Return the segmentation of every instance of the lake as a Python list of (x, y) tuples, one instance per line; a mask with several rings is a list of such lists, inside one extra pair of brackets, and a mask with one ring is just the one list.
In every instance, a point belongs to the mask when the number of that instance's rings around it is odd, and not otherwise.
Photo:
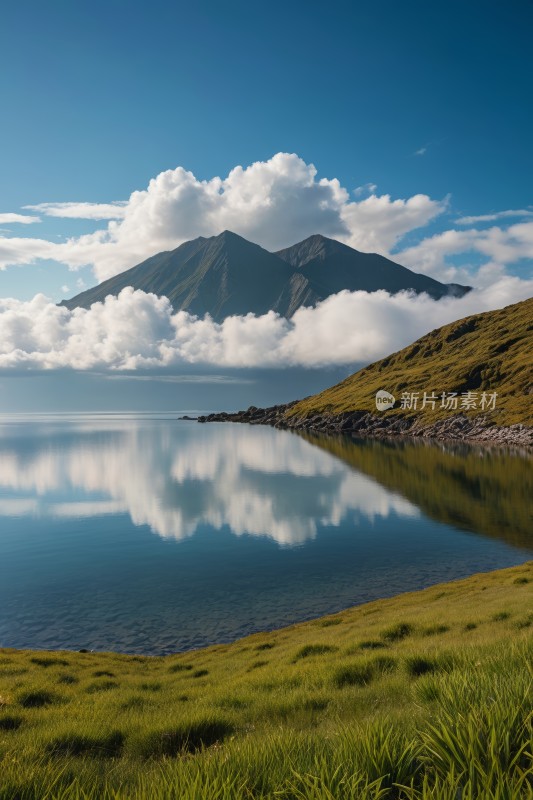
[(128, 653), (164, 654), (232, 640), (255, 631), (270, 629), (340, 610), (351, 605), (522, 562), (533, 556), (531, 501), (533, 494), (532, 458), (525, 452), (422, 442), (385, 442), (309, 436), (257, 426), (176, 421), (178, 414), (156, 415), (104, 415), (16, 416), (0, 418), (0, 647), (114, 650)]

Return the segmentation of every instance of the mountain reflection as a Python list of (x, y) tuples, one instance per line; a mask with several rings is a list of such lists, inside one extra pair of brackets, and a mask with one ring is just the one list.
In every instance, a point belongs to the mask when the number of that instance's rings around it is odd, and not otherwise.
[(126, 513), (135, 525), (146, 525), (162, 537), (180, 539), (191, 536), (202, 526), (227, 527), (236, 535), (269, 536), (281, 545), (297, 545), (315, 537), (318, 526), (337, 526), (348, 516), (370, 519), (391, 514), (417, 517), (418, 507), (397, 492), (381, 485), (380, 480), (354, 469), (331, 453), (295, 435), (267, 428), (138, 420), (98, 420), (87, 418), (73, 422), (3, 426), (0, 444), (0, 515), (76, 518)]

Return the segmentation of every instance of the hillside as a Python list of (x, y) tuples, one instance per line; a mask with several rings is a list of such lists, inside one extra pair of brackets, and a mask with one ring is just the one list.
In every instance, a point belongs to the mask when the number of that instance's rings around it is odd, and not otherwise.
[(333, 240), (317, 235), (277, 253), (271, 253), (228, 230), (217, 236), (197, 239), (185, 243), (173, 251), (161, 253), (122, 273), (61, 303), (68, 308), (82, 307), (86, 308), (110, 295), (116, 295), (127, 286), (168, 297), (175, 310), (184, 310), (199, 316), (209, 313), (214, 320), (221, 321), (228, 316), (252, 313), (260, 316), (271, 310), (290, 318), (299, 307), (312, 305), (343, 289), (372, 291), (384, 289), (393, 293), (409, 289), (418, 292), (425, 292), (437, 299), (449, 294), (462, 296), (469, 288), (451, 284), (443, 284), (429, 277), (415, 273), (379, 255), (362, 253)]
[(333, 800), (450, 800), (456, 797), (518, 800), (531, 797), (531, 696), (533, 563), (358, 606), (334, 615), (227, 644), (166, 657), (140, 657), (109, 653), (0, 650), (0, 797), (4, 800), (159, 800), (174, 797), (184, 800)]
[[(460, 413), (470, 416), (484, 415), (494, 425), (504, 426), (518, 423), (533, 426), (533, 297), (525, 301), (497, 310), (467, 317), (434, 330), (407, 347), (359, 371), (333, 387), (293, 405), (286, 413), (289, 418), (310, 417), (316, 414), (344, 414), (348, 412), (368, 412), (389, 418), (404, 418), (427, 423), (444, 419)], [(375, 396), (379, 390), (387, 390), (397, 399), (394, 408), (380, 412), (376, 411)], [(458, 409), (441, 408), (442, 392), (459, 394)], [(419, 394), (416, 410), (400, 408), (403, 392)], [(471, 409), (461, 408), (461, 394), (469, 391), (477, 393), (476, 407)], [(495, 410), (481, 408), (482, 392), (497, 393)], [(434, 406), (421, 407), (424, 392), (433, 392), (439, 397)]]

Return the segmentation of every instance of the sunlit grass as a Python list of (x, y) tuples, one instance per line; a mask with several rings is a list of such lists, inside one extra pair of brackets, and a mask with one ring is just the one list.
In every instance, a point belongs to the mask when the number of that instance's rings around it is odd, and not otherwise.
[[(457, 413), (440, 407), (440, 403), (422, 405), (423, 392), (431, 393), (476, 391), (479, 397), (482, 392), (498, 392), (496, 409), (483, 412), (479, 406), (466, 412), (468, 417), (484, 413), (494, 425), (531, 424), (529, 397), (531, 381), (531, 353), (533, 349), (533, 328), (531, 324), (533, 297), (502, 309), (474, 315), (448, 324), (429, 333), (403, 349), (360, 370), (340, 383), (320, 393), (302, 400), (287, 411), (287, 417), (310, 417), (317, 414), (335, 414), (359, 411), (375, 413), (375, 393), (384, 388), (400, 400), (402, 392), (419, 393), (420, 401), (414, 416), (427, 424)], [(388, 416), (413, 417), (413, 413), (397, 407), (386, 412)]]
[(250, 637), (235, 643), (166, 657), (146, 657), (84, 652), (40, 653), (0, 649), (0, 800), (136, 800), (141, 798), (197, 800), (268, 798), (287, 800), (358, 800), (366, 798), (404, 798), (408, 800), (515, 800), (532, 797), (531, 667), (533, 654), (530, 619), (533, 602), (532, 563), (361, 606), (330, 617)]

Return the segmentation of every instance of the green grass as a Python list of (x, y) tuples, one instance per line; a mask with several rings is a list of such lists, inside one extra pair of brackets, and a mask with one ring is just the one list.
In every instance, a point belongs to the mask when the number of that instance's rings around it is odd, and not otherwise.
[(0, 800), (131, 800), (169, 798), (184, 800), (275, 800), (356, 800), (388, 798), (399, 800), (515, 800), (532, 797), (532, 648), (533, 562), (346, 610), (340, 614), (218, 646), (167, 657), (144, 657), (105, 653), (41, 653), (0, 649)]
[[(493, 424), (504, 426), (516, 423), (531, 425), (530, 393), (533, 380), (531, 357), (533, 350), (533, 297), (525, 301), (499, 310), (471, 316), (436, 329), (402, 350), (368, 366), (336, 385), (316, 395), (300, 401), (287, 412), (288, 416), (309, 417), (315, 414), (368, 411), (376, 414), (375, 395), (379, 389), (389, 390), (399, 402), (402, 392), (420, 392), (420, 402), (424, 392), (440, 394), (444, 392), (498, 392), (496, 409), (487, 413)], [(416, 419), (427, 424), (458, 412), (441, 409), (439, 401), (433, 410), (430, 405), (415, 411)], [(395, 407), (383, 413), (393, 416), (413, 416), (413, 411), (405, 411)], [(471, 417), (481, 413), (480, 408), (461, 412)]]

